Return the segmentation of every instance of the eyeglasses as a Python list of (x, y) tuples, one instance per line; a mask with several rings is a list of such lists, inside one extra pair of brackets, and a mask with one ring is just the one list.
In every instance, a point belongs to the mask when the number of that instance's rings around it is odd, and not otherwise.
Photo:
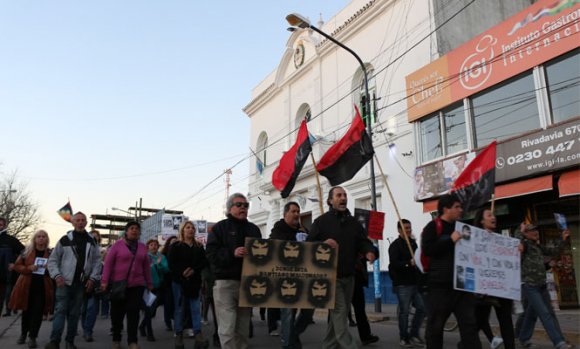
[(233, 203), (233, 206), (240, 208), (242, 207), (245, 208), (249, 208), (249, 205), (251, 205), (247, 202), (237, 202)]

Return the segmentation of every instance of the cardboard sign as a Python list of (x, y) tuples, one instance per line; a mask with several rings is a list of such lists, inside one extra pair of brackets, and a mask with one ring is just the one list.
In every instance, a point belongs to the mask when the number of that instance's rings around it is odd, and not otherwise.
[(355, 212), (354, 216), (357, 221), (362, 225), (365, 231), (370, 239), (381, 240), (383, 239), (383, 234), (385, 217), (385, 213), (383, 212), (366, 210), (364, 209), (355, 208)]
[(498, 234), (490, 233), (485, 230), (457, 221), (455, 229), (462, 233), (463, 237), (455, 244), (454, 271), (454, 288), (458, 290), (510, 299), (519, 301), (521, 297), (521, 276), (520, 253), (518, 249), (520, 240)]
[(338, 249), (334, 249), (322, 242), (307, 242), (246, 238), (245, 244), (248, 254), (244, 257), (241, 282), (239, 306), (244, 307), (291, 308), (316, 308), (333, 309), (335, 304), (336, 273), (338, 254)]

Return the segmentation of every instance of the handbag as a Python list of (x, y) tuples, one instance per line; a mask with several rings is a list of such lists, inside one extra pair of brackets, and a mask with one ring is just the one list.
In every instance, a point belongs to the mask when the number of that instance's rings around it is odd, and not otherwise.
[(109, 299), (113, 301), (118, 301), (125, 300), (126, 296), (127, 280), (129, 276), (134, 261), (136, 256), (136, 252), (133, 256), (129, 269), (125, 278), (121, 280), (111, 282), (109, 289)]

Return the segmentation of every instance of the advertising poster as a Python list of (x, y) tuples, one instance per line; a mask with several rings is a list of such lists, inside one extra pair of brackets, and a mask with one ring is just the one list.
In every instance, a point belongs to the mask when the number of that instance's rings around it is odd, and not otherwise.
[(244, 257), (241, 282), (239, 307), (293, 308), (314, 308), (333, 309), (335, 304), (336, 273), (338, 249), (334, 249), (322, 242), (300, 242), (292, 241), (246, 238), (246, 247), (248, 254)]
[(454, 289), (520, 301), (521, 296), (521, 282), (519, 240), (514, 238), (488, 232), (479, 228), (459, 222), (456, 222), (456, 229), (464, 236), (455, 244), (454, 271)]

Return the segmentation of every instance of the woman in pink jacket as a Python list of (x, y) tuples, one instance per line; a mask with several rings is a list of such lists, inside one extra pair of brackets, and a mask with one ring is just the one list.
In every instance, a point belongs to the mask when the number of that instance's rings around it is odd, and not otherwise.
[(113, 349), (120, 349), (121, 333), (123, 326), (123, 320), (126, 314), (127, 320), (127, 338), (130, 349), (139, 349), (137, 332), (139, 320), (139, 314), (145, 288), (152, 289), (149, 258), (147, 254), (147, 247), (139, 241), (140, 233), (140, 226), (138, 222), (130, 222), (126, 224), (124, 236), (112, 246), (107, 255), (105, 260), (101, 283), (101, 289), (107, 289), (108, 284), (122, 280), (128, 280), (124, 300), (111, 300), (111, 318), (113, 338)]

